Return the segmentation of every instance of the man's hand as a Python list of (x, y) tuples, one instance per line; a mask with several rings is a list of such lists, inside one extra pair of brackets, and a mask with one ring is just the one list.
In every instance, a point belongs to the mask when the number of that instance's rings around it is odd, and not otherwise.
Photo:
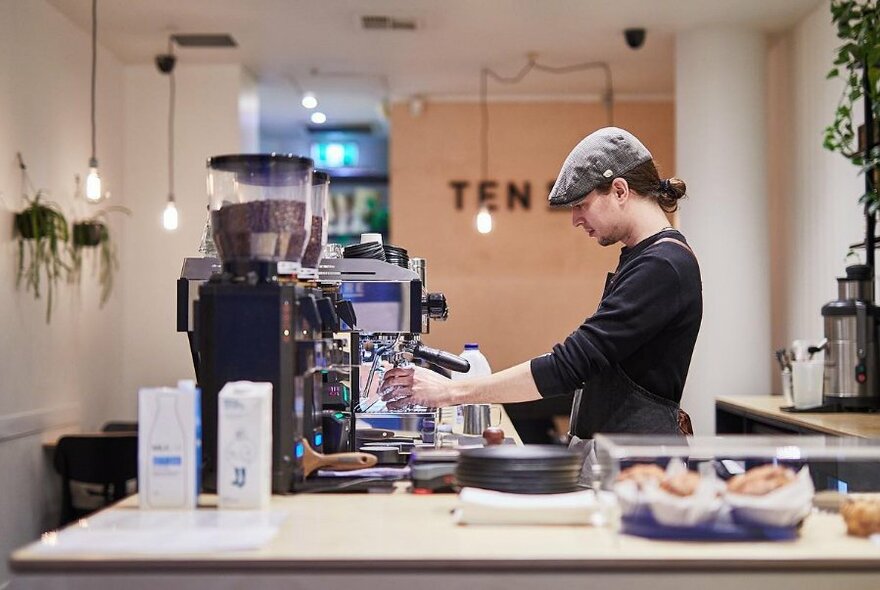
[(448, 406), (453, 403), (452, 389), (453, 381), (429, 370), (420, 367), (393, 368), (385, 372), (383, 380), (379, 390), (381, 396), (389, 409), (400, 409), (415, 405), (433, 408)]

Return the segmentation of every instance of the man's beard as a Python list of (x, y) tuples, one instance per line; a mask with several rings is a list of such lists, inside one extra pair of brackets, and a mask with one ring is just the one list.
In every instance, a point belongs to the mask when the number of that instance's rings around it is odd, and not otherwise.
[(605, 247), (613, 245), (621, 240), (616, 236), (618, 232), (614, 232), (610, 235), (604, 236), (598, 236), (597, 239), (599, 245)]
[(597, 241), (599, 245), (605, 247), (613, 245), (622, 240), (623, 232), (620, 227), (616, 225), (610, 229), (608, 234), (603, 236), (597, 236)]

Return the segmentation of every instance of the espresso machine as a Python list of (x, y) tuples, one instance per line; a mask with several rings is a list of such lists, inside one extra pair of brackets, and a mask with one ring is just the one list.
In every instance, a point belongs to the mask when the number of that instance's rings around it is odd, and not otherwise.
[(347, 302), (350, 307), (340, 313), (343, 331), (335, 336), (346, 341), (345, 348), (353, 361), (351, 381), (356, 419), (376, 427), (418, 434), (423, 442), (432, 443), (438, 420), (436, 409), (411, 405), (389, 407), (376, 390), (385, 362), (395, 367), (422, 362), (450, 371), (466, 372), (469, 368), (468, 361), (450, 353), (428, 347), (421, 342), (421, 337), (430, 331), (431, 322), (447, 320), (449, 309), (443, 293), (428, 292), (426, 286), (426, 263), (424, 259), (409, 258), (405, 250), (387, 244), (383, 246), (374, 243), (371, 247), (363, 244), (346, 248), (343, 258), (324, 258), (319, 265), (319, 281), (328, 296)]
[(880, 325), (880, 308), (874, 304), (874, 277), (871, 267), (866, 265), (853, 265), (846, 268), (846, 276), (838, 278), (838, 298), (822, 307), (825, 336), (824, 401), (827, 406), (843, 411), (854, 410), (870, 410), (880, 408), (880, 378), (878, 374), (878, 329)]
[(187, 332), (202, 399), (203, 488), (210, 491), (216, 488), (217, 402), (220, 389), (229, 381), (246, 380), (273, 383), (273, 413), (272, 493), (287, 493), (307, 488), (303, 460), (308, 447), (320, 453), (324, 450), (324, 384), (329, 373), (346, 370), (332, 362), (339, 355), (332, 334), (340, 328), (335, 308), (315, 281), (317, 271), (303, 266), (315, 221), (313, 217), (313, 162), (308, 158), (277, 154), (216, 156), (208, 159), (208, 188), (213, 239), (219, 258), (186, 258), (178, 285), (178, 331)]
[[(353, 258), (319, 259), (327, 240), (326, 205), (330, 177), (312, 169), (311, 159), (274, 154), (217, 156), (208, 160), (209, 223), (206, 238), (212, 238), (218, 257), (186, 258), (177, 284), (178, 330), (188, 335), (197, 381), (202, 392), (203, 486), (208, 492), (216, 489), (217, 395), (226, 382), (240, 380), (271, 382), (273, 386), (273, 493), (314, 490), (321, 483), (306, 477), (303, 458), (308, 449), (329, 454), (356, 450), (356, 422), (359, 415), (390, 422), (375, 425), (419, 431), (428, 442), (436, 424), (436, 410), (411, 407), (381, 412), (366, 407), (369, 387), (384, 359), (397, 367), (417, 357), (452, 370), (467, 371), (468, 363), (459, 357), (423, 346), (419, 336), (428, 332), (431, 319), (445, 319), (449, 313), (443, 294), (425, 291), (425, 261), (402, 259), (400, 248), (385, 261)], [(367, 386), (362, 386), (362, 363), (368, 363)]]

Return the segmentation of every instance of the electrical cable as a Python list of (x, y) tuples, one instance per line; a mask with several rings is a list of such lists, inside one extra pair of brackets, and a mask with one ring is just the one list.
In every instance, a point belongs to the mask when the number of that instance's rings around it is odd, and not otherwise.
[(91, 160), (96, 160), (96, 80), (97, 34), (97, 0), (92, 0), (92, 50), (91, 73)]
[(17, 152), (16, 155), (21, 173), (22, 194), (35, 194), (36, 191), (27, 171), (27, 167), (20, 152)]
[(582, 63), (565, 66), (552, 66), (541, 64), (534, 58), (530, 56), (526, 64), (513, 76), (503, 76), (489, 68), (482, 67), (480, 77), (480, 96), (481, 116), (480, 135), (481, 157), (481, 176), (483, 180), (488, 179), (489, 157), (489, 118), (488, 95), (488, 81), (490, 77), (498, 83), (511, 85), (519, 83), (533, 70), (539, 71), (551, 74), (566, 74), (593, 69), (603, 69), (605, 73), (605, 90), (602, 101), (605, 106), (608, 117), (608, 124), (612, 126), (614, 121), (613, 102), (613, 81), (611, 69), (608, 63), (599, 61)]
[[(169, 106), (168, 129), (169, 142), (168, 157), (169, 185), (169, 198), (173, 198), (174, 194), (174, 124), (175, 102), (176, 88), (174, 71), (169, 72)], [(169, 47), (171, 42), (169, 39)]]

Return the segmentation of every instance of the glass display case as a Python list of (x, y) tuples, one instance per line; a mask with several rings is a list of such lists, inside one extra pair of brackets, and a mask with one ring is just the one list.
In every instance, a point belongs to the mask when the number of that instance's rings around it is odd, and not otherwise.
[(787, 465), (797, 469), (808, 465), (816, 491), (831, 490), (841, 492), (880, 492), (880, 440), (839, 437), (809, 436), (753, 436), (747, 435), (678, 437), (674, 436), (628, 435), (600, 435), (595, 438), (596, 454), (598, 461), (593, 470), (593, 480), (607, 490), (623, 469), (638, 463), (655, 463), (664, 467), (672, 458), (681, 459), (689, 468), (698, 470), (701, 464), (708, 461), (723, 481), (752, 467), (764, 464)]
[[(687, 540), (791, 540), (799, 535), (800, 528), (813, 511), (817, 493), (837, 498), (836, 508), (880, 491), (880, 440), (815, 436), (756, 436), (674, 437), (635, 435), (596, 435), (594, 448), (585, 465), (585, 475), (594, 488), (614, 492), (620, 505), (622, 532), (652, 538)], [(851, 531), (859, 525), (846, 520)]]

